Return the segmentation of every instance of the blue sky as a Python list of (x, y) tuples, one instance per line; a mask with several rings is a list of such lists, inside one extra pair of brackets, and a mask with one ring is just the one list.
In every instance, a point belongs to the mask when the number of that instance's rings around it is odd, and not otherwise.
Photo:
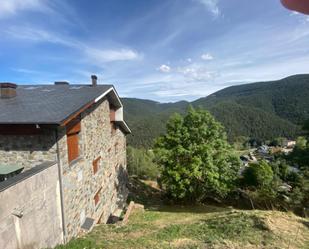
[(182, 100), (191, 100), (208, 95), (227, 86), (265, 80), (272, 80), (299, 73), (308, 73), (309, 65), (309, 17), (304, 15), (291, 12), (282, 7), (279, 0), (261, 0), (257, 1), (237, 0), (87, 0), (0, 0), (0, 82), (47, 84), (59, 80), (66, 80), (72, 83), (89, 83), (91, 74), (98, 75), (100, 84), (113, 83), (121, 96), (153, 99), (162, 102)]

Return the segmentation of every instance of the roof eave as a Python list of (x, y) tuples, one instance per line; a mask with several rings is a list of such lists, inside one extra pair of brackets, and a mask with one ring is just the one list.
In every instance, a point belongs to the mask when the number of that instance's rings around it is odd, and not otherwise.
[(119, 125), (122, 130), (123, 130), (126, 135), (130, 134), (132, 133), (129, 127), (125, 121), (115, 121), (117, 125)]

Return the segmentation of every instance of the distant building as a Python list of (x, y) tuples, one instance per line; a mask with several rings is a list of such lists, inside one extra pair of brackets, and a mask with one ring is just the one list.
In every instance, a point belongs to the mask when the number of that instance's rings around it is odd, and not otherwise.
[(263, 145), (257, 148), (257, 152), (260, 154), (265, 155), (269, 154), (269, 147), (267, 145)]
[(54, 85), (27, 85), (19, 86), (9, 83), (0, 83), (0, 203), (0, 248), (12, 249), (53, 247), (89, 230), (97, 223), (105, 223), (111, 214), (124, 205), (127, 197), (126, 148), (126, 136), (130, 130), (123, 118), (123, 106), (116, 91), (112, 85), (97, 85), (97, 77), (93, 76), (91, 85), (71, 85), (65, 82), (58, 82)]
[(294, 148), (296, 145), (296, 141), (291, 140), (287, 140), (285, 144), (285, 147), (290, 148)]

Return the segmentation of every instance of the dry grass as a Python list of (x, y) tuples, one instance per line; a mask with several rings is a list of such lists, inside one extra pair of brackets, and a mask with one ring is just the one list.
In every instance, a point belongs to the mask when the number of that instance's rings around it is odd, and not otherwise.
[[(309, 248), (309, 220), (298, 217), (292, 214), (273, 211), (244, 211), (221, 207), (211, 206), (187, 206), (163, 205), (159, 197), (160, 190), (154, 185), (144, 182), (135, 182), (134, 187), (137, 192), (134, 192), (131, 198), (139, 201), (146, 205), (146, 209), (144, 212), (137, 210), (132, 213), (126, 226), (110, 225), (100, 225), (94, 228), (92, 232), (82, 238), (72, 241), (67, 245), (58, 248), (73, 249), (81, 249), (100, 248), (131, 249), (146, 248), (150, 249), (157, 248), (181, 248), (185, 249), (196, 248), (201, 248), (254, 249), (284, 249)], [(152, 206), (152, 194), (154, 194)]]

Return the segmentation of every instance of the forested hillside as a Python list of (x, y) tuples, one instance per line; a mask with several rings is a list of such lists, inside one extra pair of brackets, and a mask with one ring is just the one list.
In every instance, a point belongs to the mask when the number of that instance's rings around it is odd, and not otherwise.
[(124, 115), (132, 131), (132, 135), (128, 136), (128, 143), (135, 147), (143, 147), (148, 148), (152, 146), (153, 140), (165, 131), (166, 122), (171, 115), (176, 112), (183, 113), (186, 111), (189, 105), (189, 102), (184, 101), (173, 103), (166, 103), (162, 104), (158, 102), (148, 100), (124, 98), (122, 100), (125, 107)]
[(226, 128), (230, 141), (234, 141), (237, 136), (244, 136), (261, 140), (269, 140), (280, 136), (292, 138), (298, 135), (300, 131), (299, 125), (309, 118), (309, 75), (297, 75), (276, 81), (255, 83), (229, 87), (204, 98), (199, 99), (190, 103), (185, 101), (162, 104), (154, 101), (137, 99), (124, 98), (125, 116), (134, 134), (128, 138), (129, 143), (134, 146), (141, 147), (152, 147), (153, 139), (164, 132), (166, 122), (169, 116), (175, 112), (185, 113), (190, 104), (195, 107), (201, 107), (210, 111)]

